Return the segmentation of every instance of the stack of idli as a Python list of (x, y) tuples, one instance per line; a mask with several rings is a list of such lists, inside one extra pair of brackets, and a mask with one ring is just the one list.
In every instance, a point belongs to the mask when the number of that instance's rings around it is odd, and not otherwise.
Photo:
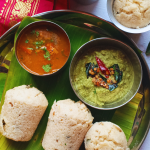
[(15, 141), (29, 141), (32, 137), (44, 113), (48, 105), (48, 102), (44, 94), (36, 88), (25, 85), (22, 85), (9, 90), (6, 92), (4, 104), (3, 104), (1, 112), (1, 116), (0, 121), (1, 131), (4, 136)]
[(92, 125), (93, 118), (90, 111), (88, 109), (81, 101), (77, 102), (75, 102), (69, 99), (65, 99), (67, 100), (62, 100), (55, 102), (54, 103), (51, 110), (48, 118), (48, 122), (45, 134), (43, 140), (42, 145), (45, 150), (71, 150), (78, 150), (80, 147), (82, 143), (87, 132)]

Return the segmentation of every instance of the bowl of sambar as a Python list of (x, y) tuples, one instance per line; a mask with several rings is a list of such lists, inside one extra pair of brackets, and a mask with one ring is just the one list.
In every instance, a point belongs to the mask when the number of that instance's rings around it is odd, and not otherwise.
[(70, 45), (70, 41), (68, 36), (64, 29), (55, 23), (48, 21), (37, 21), (27, 25), (26, 27), (22, 29), (18, 36), (16, 40), (15, 47), (15, 51), (16, 57), (20, 65), (27, 71), (32, 74), (40, 76), (43, 76), (55, 74), (62, 70), (67, 62), (70, 55), (70, 49), (71, 51)]

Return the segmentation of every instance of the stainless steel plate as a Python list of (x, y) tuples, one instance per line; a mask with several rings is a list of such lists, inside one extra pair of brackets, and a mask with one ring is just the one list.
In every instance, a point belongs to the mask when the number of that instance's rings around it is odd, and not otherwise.
[[(141, 100), (133, 126), (132, 133), (130, 138), (129, 145), (130, 143), (134, 146), (132, 146), (132, 150), (138, 150), (142, 144), (146, 137), (149, 130), (150, 124), (150, 76), (148, 66), (147, 64), (144, 56), (140, 51), (134, 42), (129, 38), (121, 31), (111, 23), (104, 20), (91, 14), (90, 14), (83, 12), (68, 10), (60, 10), (56, 11), (51, 11), (38, 14), (34, 16), (32, 17), (34, 17), (53, 20), (53, 21), (57, 21), (73, 25), (83, 29), (84, 30), (88, 30), (97, 33), (102, 37), (112, 37), (120, 40), (129, 45), (135, 50), (138, 55), (142, 65), (143, 71), (143, 76), (142, 85), (139, 91), (140, 92), (144, 95), (143, 99)], [(19, 25), (19, 23), (18, 23), (7, 31), (4, 35), (0, 37), (0, 64), (5, 61), (5, 56), (3, 55), (5, 45), (9, 42), (13, 41), (14, 35)], [(10, 49), (8, 50), (5, 49), (6, 53), (10, 51)]]

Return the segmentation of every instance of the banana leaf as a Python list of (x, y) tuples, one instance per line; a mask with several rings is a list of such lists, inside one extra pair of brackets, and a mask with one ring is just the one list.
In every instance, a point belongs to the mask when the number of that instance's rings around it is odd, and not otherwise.
[(146, 50), (146, 55), (149, 55), (150, 53), (150, 41), (149, 43)]
[[(71, 45), (71, 52), (70, 57), (64, 69), (61, 73), (57, 75), (52, 77), (48, 76), (44, 77), (36, 76), (29, 73), (22, 68), (18, 62), (15, 55), (15, 48), (13, 51), (11, 62), (3, 93), (1, 100), (0, 112), (2, 106), (4, 102), (5, 96), (6, 91), (16, 86), (23, 85), (23, 84), (30, 85), (36, 87), (44, 93), (48, 100), (49, 104), (32, 138), (29, 142), (17, 142), (10, 140), (6, 138), (0, 133), (0, 150), (30, 150), (28, 149), (35, 150), (43, 150), (41, 142), (46, 128), (49, 113), (52, 105), (55, 100), (57, 101), (69, 98), (75, 101), (79, 100), (73, 91), (70, 84), (69, 79), (69, 68), (71, 60), (78, 48), (91, 39), (96, 38), (103, 36), (103, 34), (100, 34), (74, 25), (59, 21), (61, 19), (58, 18), (53, 20), (53, 21), (61, 26), (67, 33), (70, 39)], [(88, 107), (94, 117), (94, 122), (103, 121), (111, 121), (117, 124), (122, 128), (126, 135), (128, 140), (132, 127), (134, 120), (139, 101), (142, 99), (139, 97), (134, 99), (128, 104), (124, 106), (124, 111), (120, 113), (120, 110), (106, 110), (108, 111), (93, 109), (95, 108)], [(15, 35), (15, 42), (18, 35), (21, 30), (28, 24), (32, 22), (40, 20), (40, 19), (28, 17), (25, 17), (22, 21)], [(129, 127), (127, 122), (125, 126), (122, 126), (128, 119)], [(124, 113), (128, 109), (130, 113)], [(81, 149), (84, 149), (84, 143), (81, 147)], [(123, 115), (124, 119), (120, 120)], [(0, 90), (4, 89), (0, 86)], [(63, 16), (62, 19), (63, 21)]]

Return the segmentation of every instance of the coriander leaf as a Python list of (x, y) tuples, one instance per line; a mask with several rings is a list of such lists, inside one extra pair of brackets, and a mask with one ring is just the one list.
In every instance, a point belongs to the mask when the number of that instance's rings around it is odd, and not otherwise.
[(44, 47), (46, 46), (42, 47), (39, 49), (47, 51), (46, 47)]
[(43, 68), (45, 72), (49, 72), (51, 68), (50, 64), (46, 64), (48, 65), (43, 65), (42, 68)]
[(40, 47), (36, 46), (36, 50), (37, 49)]
[(28, 43), (29, 41), (30, 40), (26, 40), (25, 43)]
[(42, 39), (41, 41), (32, 42), (34, 43), (32, 44), (38, 45), (42, 45), (43, 43)]
[(32, 30), (31, 33), (34, 34), (35, 34), (35, 30)]
[(50, 42), (54, 42), (53, 38), (52, 40), (51, 38)]
[(26, 49), (33, 50), (33, 48), (32, 48), (28, 48)]
[(39, 36), (39, 32), (37, 30), (36, 32), (36, 36), (38, 37)]
[(96, 89), (94, 89), (93, 93), (96, 94), (97, 94), (96, 91)]
[(50, 55), (49, 51), (46, 50), (45, 55), (44, 53), (44, 58), (48, 60), (50, 60)]

